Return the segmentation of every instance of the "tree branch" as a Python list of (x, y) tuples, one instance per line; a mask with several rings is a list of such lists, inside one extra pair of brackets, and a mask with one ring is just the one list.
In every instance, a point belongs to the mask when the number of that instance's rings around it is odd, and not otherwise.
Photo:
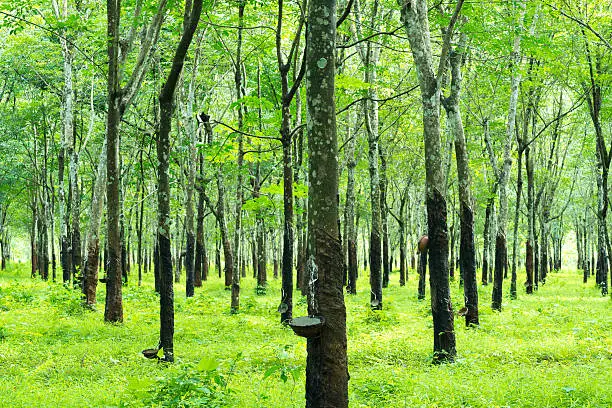
[(439, 65), (437, 73), (437, 80), (440, 81), (443, 73), (446, 67), (447, 60), (449, 52), (455, 24), (459, 16), (464, 0), (458, 0), (455, 9), (445, 33), (444, 36)]

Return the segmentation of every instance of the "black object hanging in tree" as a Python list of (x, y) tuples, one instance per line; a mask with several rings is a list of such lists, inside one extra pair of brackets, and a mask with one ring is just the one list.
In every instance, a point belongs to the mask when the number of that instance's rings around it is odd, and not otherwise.
[(299, 317), (289, 320), (288, 324), (292, 329), (296, 335), (307, 338), (315, 338), (319, 336), (321, 332), (322, 328), (325, 323), (325, 318), (322, 316), (305, 316)]

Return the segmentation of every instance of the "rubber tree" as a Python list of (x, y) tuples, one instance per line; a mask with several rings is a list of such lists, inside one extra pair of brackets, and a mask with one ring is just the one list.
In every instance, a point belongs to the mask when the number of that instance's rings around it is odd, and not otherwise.
[(241, 252), (242, 224), (242, 211), (244, 195), (243, 190), (244, 143), (243, 130), (244, 120), (243, 116), (244, 110), (243, 102), (241, 100), (244, 91), (242, 82), (243, 76), (243, 71), (242, 67), (243, 61), (242, 52), (244, 17), (246, 2), (241, 0), (238, 5), (238, 37), (234, 71), (236, 99), (238, 101), (237, 110), (238, 130), (237, 141), (238, 145), (237, 164), (237, 175), (236, 194), (235, 213), (234, 250), (236, 265), (232, 273), (231, 296), (231, 310), (233, 314), (239, 311), (240, 299), (240, 261), (242, 257)]
[(453, 31), (464, 1), (458, 1), (448, 26), (445, 31), (437, 72), (435, 71), (428, 18), (428, 6), (426, 0), (399, 0), (402, 21), (407, 33), (411, 51), (417, 70), (417, 75), (421, 94), (424, 142), (425, 147), (426, 197), (429, 242), (428, 247), (430, 278), (431, 301), (434, 335), (434, 362), (453, 361), (456, 354), (453, 310), (450, 293), (448, 259), (448, 238), (446, 192), (446, 177), (442, 166), (443, 160), (442, 156), (440, 122), (441, 85), (448, 58)]
[[(495, 245), (495, 259), (492, 298), (492, 309), (501, 311), (502, 303), (504, 270), (507, 264), (507, 244), (506, 233), (508, 214), (508, 183), (512, 164), (511, 153), (512, 142), (515, 136), (516, 116), (519, 88), (521, 81), (520, 63), (521, 59), (521, 36), (526, 6), (524, 1), (520, 1), (517, 6), (519, 6), (517, 23), (518, 31), (514, 38), (511, 59), (511, 75), (510, 98), (506, 126), (506, 132), (503, 145), (502, 167), (496, 172), (499, 200), (498, 221)], [(491, 155), (491, 161), (496, 159)]]
[[(194, 296), (196, 281), (196, 265), (199, 261), (199, 286), (201, 286), (201, 252), (197, 252), (196, 247), (195, 191), (195, 187), (197, 168), (199, 163), (197, 147), (199, 132), (196, 123), (196, 118), (194, 112), (196, 82), (200, 56), (200, 46), (203, 36), (198, 37), (198, 44), (193, 61), (191, 71), (187, 85), (187, 92), (183, 115), (189, 148), (189, 153), (187, 167), (187, 182), (185, 194), (185, 219), (186, 239), (185, 258), (186, 280), (186, 297), (190, 297)], [(203, 233), (199, 229), (197, 233)]]
[[(479, 325), (478, 308), (478, 293), (476, 273), (476, 261), (474, 237), (474, 225), (473, 202), (471, 190), (471, 178), (469, 166), (469, 160), (460, 108), (459, 104), (462, 80), (462, 68), (466, 44), (466, 36), (461, 33), (457, 47), (450, 52), (450, 67), (451, 73), (450, 94), (442, 100), (447, 116), (447, 122), (454, 139), (455, 152), (457, 165), (458, 189), (460, 205), (459, 211), (460, 219), (460, 269), (464, 284), (464, 290), (466, 326)], [(452, 256), (450, 261), (454, 262)]]
[[(294, 220), (293, 165), (292, 147), (293, 133), (291, 127), (291, 104), (301, 83), (305, 69), (304, 61), (300, 66), (299, 71), (290, 87), (289, 82), (289, 73), (299, 52), (299, 41), (305, 21), (301, 17), (286, 60), (283, 55), (282, 38), (283, 8), (284, 4), (283, 0), (278, 0), (278, 12), (275, 42), (278, 69), (281, 82), (281, 110), (282, 116), (280, 132), (280, 139), (283, 151), (283, 235), (281, 285), (281, 302), (279, 308), (281, 322), (285, 322), (292, 318), (293, 308), (293, 274)], [(306, 2), (302, 2), (303, 10)]]
[(608, 148), (604, 139), (600, 116), (602, 105), (602, 85), (601, 80), (602, 72), (602, 52), (592, 52), (587, 36), (584, 34), (587, 60), (589, 71), (589, 82), (582, 85), (587, 92), (587, 101), (590, 115), (594, 129), (596, 138), (597, 176), (596, 174), (597, 190), (597, 254), (596, 279), (601, 288), (602, 295), (608, 294), (607, 282), (609, 254), (607, 248), (608, 234), (607, 230), (608, 192), (608, 180), (610, 165), (612, 158), (612, 147)]
[(308, 28), (306, 48), (307, 80), (307, 101), (309, 116), (307, 120), (309, 156), (309, 198), (308, 202), (309, 244), (307, 267), (309, 283), (309, 301), (308, 314), (324, 317), (320, 336), (307, 338), (306, 393), (306, 407), (316, 408), (329, 407), (341, 408), (348, 407), (348, 379), (346, 321), (346, 312), (343, 293), (343, 256), (338, 227), (339, 213), (337, 200), (338, 188), (338, 165), (335, 104), (335, 79), (336, 0), (310, 0), (308, 7)]
[[(368, 141), (368, 167), (370, 179), (370, 196), (371, 216), (369, 248), (370, 278), (370, 307), (375, 310), (381, 310), (383, 306), (383, 296), (382, 247), (381, 188), (379, 165), (379, 117), (378, 94), (376, 89), (377, 75), (377, 66), (380, 56), (380, 46), (368, 40), (365, 46), (357, 45), (358, 53), (364, 66), (364, 82), (371, 85), (368, 89), (368, 98), (364, 99), (362, 103), (363, 113)], [(363, 38), (360, 1), (355, 1), (354, 10), (356, 23), (354, 28), (356, 39)], [(376, 27), (379, 7), (379, 1), (375, 0), (372, 7), (371, 21), (367, 23), (372, 28)]]
[[(160, 0), (156, 13), (149, 24), (143, 29), (136, 63), (131, 74), (122, 86), (125, 65), (134, 43), (139, 26), (141, 7), (136, 7), (132, 24), (125, 39), (121, 40), (120, 31), (121, 0), (107, 0), (107, 51), (108, 63), (107, 86), (106, 147), (106, 174), (98, 173), (98, 177), (106, 177), (107, 220), (108, 266), (106, 286), (105, 321), (123, 322), (122, 289), (122, 265), (121, 258), (122, 250), (120, 228), (120, 195), (119, 140), (120, 124), (124, 114), (138, 92), (148, 68), (152, 53), (158, 39), (168, 0)], [(99, 245), (88, 243), (88, 260), (93, 256), (89, 251), (99, 249)], [(97, 228), (100, 223), (91, 222), (89, 228)], [(85, 273), (92, 279), (94, 272), (88, 269)], [(92, 221), (97, 221), (101, 214), (92, 215)], [(97, 230), (88, 232), (93, 236), (98, 237)], [(101, 185), (106, 184), (102, 178)]]
[[(68, 187), (71, 193), (73, 192), (73, 171), (75, 171), (72, 161), (74, 130), (74, 98), (73, 75), (74, 45), (67, 37), (66, 28), (60, 37), (60, 42), (63, 59), (63, 76), (64, 82), (62, 92), (61, 113), (62, 123), (61, 144), (58, 157), (58, 177), (59, 191), (58, 195), (60, 226), (60, 258), (64, 283), (69, 283), (72, 270), (72, 253), (70, 235), (70, 207), (64, 180), (66, 157), (68, 155), (69, 167)], [(52, 4), (56, 18), (66, 21), (69, 16), (68, 0), (53, 0)]]
[(160, 335), (159, 348), (163, 349), (164, 356), (163, 361), (174, 362), (173, 336), (174, 332), (174, 298), (170, 232), (171, 226), (169, 169), (170, 153), (170, 137), (172, 118), (174, 110), (174, 97), (178, 81), (181, 74), (186, 56), (198, 24), (202, 9), (202, 0), (186, 0), (183, 33), (175, 51), (170, 70), (159, 94), (159, 124), (157, 132), (158, 186), (158, 223), (157, 234), (160, 263)]

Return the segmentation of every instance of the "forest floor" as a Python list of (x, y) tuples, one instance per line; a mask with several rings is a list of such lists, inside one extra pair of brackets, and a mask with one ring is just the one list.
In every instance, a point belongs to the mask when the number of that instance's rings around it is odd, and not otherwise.
[[(98, 407), (169, 406), (240, 407), (304, 407), (305, 341), (278, 323), (279, 280), (270, 279), (267, 295), (256, 295), (254, 278), (243, 278), (240, 314), (229, 315), (229, 297), (220, 278), (213, 277), (189, 299), (184, 298), (184, 284), (176, 284), (175, 365), (167, 365), (144, 359), (140, 351), (158, 344), (158, 299), (153, 291), (151, 274), (147, 274), (143, 287), (124, 286), (125, 323), (119, 325), (103, 324), (104, 285), (99, 286), (97, 311), (83, 310), (78, 293), (57, 284), (30, 279), (27, 265), (11, 265), (0, 277), (0, 406), (21, 407)], [(367, 275), (359, 277), (359, 295), (346, 297), (348, 315), (349, 395), (351, 407), (612, 407), (612, 300), (601, 296), (592, 281), (583, 286), (580, 273), (572, 271), (551, 274), (546, 284), (534, 295), (519, 294), (518, 301), (505, 297), (501, 314), (490, 310), (491, 286), (480, 286), (480, 329), (466, 329), (460, 316), (456, 320), (458, 358), (454, 364), (431, 365), (432, 331), (429, 300), (417, 301), (416, 275), (412, 273), (406, 287), (399, 287), (397, 273), (392, 274), (390, 287), (384, 290), (384, 311), (372, 312), (368, 307)], [(453, 282), (453, 301), (458, 311), (463, 297), (457, 282)], [(295, 293), (295, 316), (305, 313), (305, 299)]]

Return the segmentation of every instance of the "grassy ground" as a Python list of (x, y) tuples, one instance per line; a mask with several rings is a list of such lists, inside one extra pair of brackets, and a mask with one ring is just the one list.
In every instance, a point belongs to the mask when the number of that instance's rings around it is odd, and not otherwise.
[[(140, 350), (157, 345), (158, 303), (149, 274), (143, 287), (124, 287), (125, 322), (121, 325), (103, 324), (104, 287), (100, 288), (98, 311), (83, 311), (78, 294), (59, 285), (30, 279), (25, 265), (0, 272), (0, 406), (25, 407), (179, 406), (232, 407), (304, 407), (305, 341), (278, 323), (279, 282), (272, 279), (266, 296), (256, 295), (254, 279), (245, 278), (242, 285), (241, 314), (229, 315), (229, 293), (223, 290), (221, 279), (213, 278), (190, 299), (185, 299), (183, 285), (176, 284), (175, 365), (168, 366), (142, 358)], [(358, 296), (347, 296), (351, 407), (495, 407), (612, 407), (612, 319), (610, 298), (602, 298), (592, 283), (583, 286), (579, 272), (568, 271), (550, 276), (548, 282), (533, 296), (520, 295), (519, 300), (504, 299), (504, 312), (494, 314), (490, 307), (490, 286), (480, 288), (481, 328), (468, 330), (460, 319), (456, 320), (458, 358), (455, 364), (431, 366), (432, 326), (428, 301), (416, 301), (416, 276), (411, 274), (407, 287), (399, 288), (397, 274), (393, 274), (391, 286), (384, 291), (384, 312), (371, 312), (368, 307), (367, 277), (361, 276)], [(305, 312), (305, 300), (296, 294), (296, 316)], [(453, 298), (457, 310), (462, 297), (456, 281), (453, 285)]]

